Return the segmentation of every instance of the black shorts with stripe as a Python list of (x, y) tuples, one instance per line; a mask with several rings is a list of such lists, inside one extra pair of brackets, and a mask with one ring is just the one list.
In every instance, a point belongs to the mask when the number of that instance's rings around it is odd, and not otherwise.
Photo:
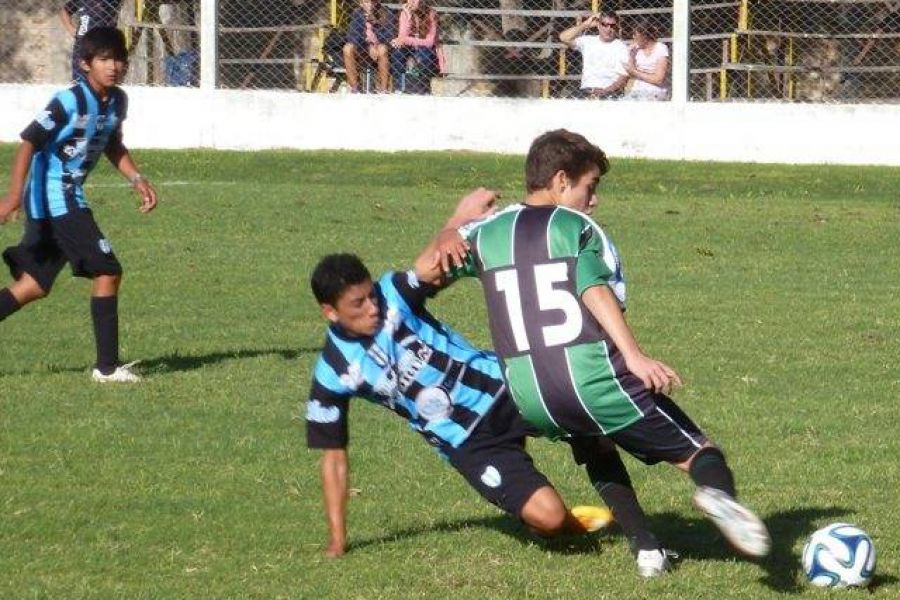
[(709, 441), (701, 430), (677, 404), (667, 396), (662, 394), (648, 393), (650, 402), (641, 402), (641, 408), (644, 416), (629, 426), (607, 435), (615, 444), (646, 464), (653, 464), (660, 462), (680, 463), (688, 459)]
[(519, 414), (514, 404), (507, 394), (503, 394), (491, 410), (481, 421), (466, 441), (458, 448), (445, 451), (450, 463), (483, 498), (519, 519), (523, 507), (537, 490), (550, 484), (546, 477), (536, 468), (531, 457), (526, 451), (526, 437), (539, 435), (538, 431), (526, 423)]
[(15, 280), (25, 272), (35, 279), (46, 294), (50, 291), (56, 278), (67, 261), (70, 265), (74, 276), (92, 278), (98, 275), (121, 275), (122, 268), (104, 235), (100, 230), (90, 209), (79, 209), (58, 217), (26, 221), (24, 236), (18, 245), (7, 248), (3, 253), (3, 258)]

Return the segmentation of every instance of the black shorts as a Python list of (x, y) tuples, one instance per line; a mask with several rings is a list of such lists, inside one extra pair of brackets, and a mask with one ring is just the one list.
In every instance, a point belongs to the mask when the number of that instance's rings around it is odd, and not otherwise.
[(18, 245), (6, 249), (3, 253), (3, 259), (8, 265), (13, 278), (18, 279), (24, 272), (33, 277), (47, 294), (64, 264), (69, 261), (74, 276), (92, 278), (98, 275), (121, 275), (122, 268), (110, 245), (97, 225), (90, 209), (80, 209), (58, 217), (26, 221), (24, 236)]
[(451, 464), (483, 498), (519, 519), (523, 507), (539, 488), (550, 485), (549, 481), (534, 465), (532, 459), (525, 449), (526, 437), (538, 433), (522, 419), (510, 398), (505, 393), (478, 425), (466, 442), (459, 447), (446, 452)]
[(653, 464), (663, 461), (673, 463), (679, 463), (688, 459), (707, 442), (707, 438), (696, 424), (668, 397), (662, 394), (653, 394), (651, 406), (643, 408), (645, 415), (633, 424), (607, 436), (619, 447), (646, 464)]

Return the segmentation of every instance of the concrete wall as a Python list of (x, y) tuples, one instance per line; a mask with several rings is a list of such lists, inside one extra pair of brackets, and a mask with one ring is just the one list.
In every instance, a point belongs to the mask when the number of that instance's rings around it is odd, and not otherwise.
[[(403, 150), (465, 150), (523, 154), (535, 135), (552, 128), (564, 127), (583, 133), (613, 156), (626, 157), (753, 162), (862, 164), (900, 165), (900, 106), (781, 104), (644, 103), (358, 95), (326, 95), (279, 92), (130, 87), (130, 117), (126, 124), (126, 142), (130, 147), (175, 148), (261, 149), (265, 148)], [(57, 88), (49, 86), (0, 85), (0, 141), (13, 141)]]

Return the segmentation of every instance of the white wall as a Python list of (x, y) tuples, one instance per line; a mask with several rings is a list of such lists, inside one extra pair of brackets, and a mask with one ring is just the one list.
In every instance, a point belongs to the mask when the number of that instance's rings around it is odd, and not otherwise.
[[(130, 111), (126, 127), (126, 144), (138, 148), (176, 148), (261, 149), (266, 148), (404, 150), (464, 150), (524, 154), (532, 138), (545, 130), (562, 127), (581, 132), (613, 156), (751, 162), (868, 164), (900, 165), (900, 105), (859, 105), (667, 103), (593, 102), (588, 101), (305, 94), (288, 92), (238, 91), (129, 87)], [(19, 132), (47, 102), (56, 87), (0, 84), (0, 141), (16, 141)]]

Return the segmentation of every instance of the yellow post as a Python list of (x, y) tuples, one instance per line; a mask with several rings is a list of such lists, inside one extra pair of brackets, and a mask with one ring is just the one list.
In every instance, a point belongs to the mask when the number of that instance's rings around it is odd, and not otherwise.
[(333, 27), (338, 27), (338, 0), (330, 0), (330, 22)]
[(739, 8), (738, 23), (738, 30), (743, 32), (749, 30), (749, 0), (742, 0)]
[(722, 67), (719, 74), (719, 82), (720, 88), (719, 96), (721, 100), (727, 99), (728, 81), (728, 73), (724, 63), (730, 62), (728, 61), (729, 45), (729, 40), (723, 40), (722, 57)]
[(599, 12), (600, 8), (600, 1), (598, 0), (591, 0), (591, 9), (593, 13), (595, 13)]
[[(787, 60), (788, 66), (793, 66), (794, 62), (793, 60), (794, 56), (793, 38), (788, 37), (788, 43)], [(788, 98), (792, 100), (794, 99), (794, 75), (793, 71), (788, 71)]]

